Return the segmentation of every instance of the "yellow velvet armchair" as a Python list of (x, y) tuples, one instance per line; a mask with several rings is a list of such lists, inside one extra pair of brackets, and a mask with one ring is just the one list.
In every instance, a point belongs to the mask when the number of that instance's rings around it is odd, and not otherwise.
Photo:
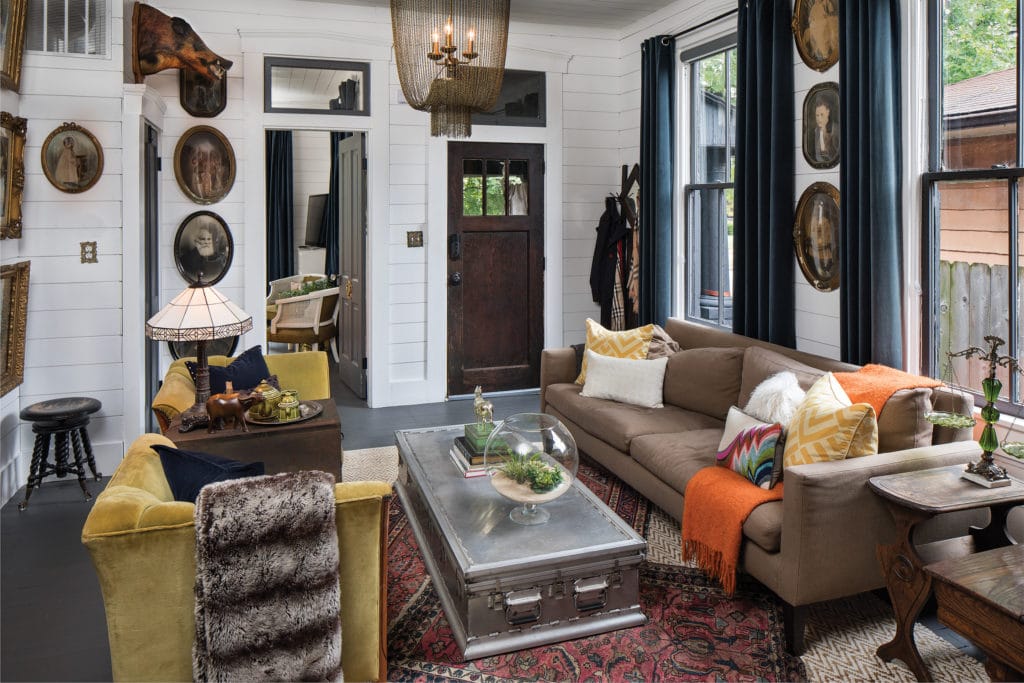
[[(300, 400), (319, 400), (331, 398), (327, 354), (321, 351), (308, 351), (286, 354), (278, 354), (263, 356), (272, 375), (277, 375), (281, 388), (298, 390)], [(175, 361), (169, 366), (161, 387), (152, 401), (151, 406), (162, 432), (166, 433), (169, 423), (182, 412), (192, 406), (195, 400), (195, 385), (185, 365), (186, 360), (195, 362), (196, 358), (182, 358)], [(209, 366), (225, 366), (235, 359), (220, 355), (208, 357)]]
[[(191, 681), (194, 626), (195, 538), (192, 503), (174, 501), (157, 453), (151, 449), (154, 444), (174, 445), (167, 437), (146, 433), (132, 444), (106, 488), (98, 497), (84, 525), (81, 538), (92, 558), (102, 591), (106, 615), (114, 681)], [(390, 484), (379, 482), (354, 482), (335, 485), (336, 521), (340, 554), (339, 577), (341, 596), (343, 670), (347, 680), (386, 680), (386, 649), (387, 513), (391, 492)]]

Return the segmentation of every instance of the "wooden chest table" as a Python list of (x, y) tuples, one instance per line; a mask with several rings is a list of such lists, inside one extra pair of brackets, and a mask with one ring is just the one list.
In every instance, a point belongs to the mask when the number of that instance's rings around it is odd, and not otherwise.
[(322, 406), (323, 412), (316, 417), (305, 421), (282, 425), (248, 424), (249, 431), (226, 429), (209, 433), (204, 426), (188, 432), (179, 432), (180, 418), (173, 419), (164, 435), (182, 449), (211, 453), (243, 462), (264, 462), (267, 475), (304, 470), (319, 470), (329, 472), (341, 482), (341, 434), (339, 414), (333, 400), (314, 401)]
[[(953, 555), (961, 557), (971, 552), (988, 550), (1008, 545), (1010, 541), (1005, 528), (1008, 513), (1015, 506), (1024, 504), (1024, 484), (1014, 479), (1009, 487), (985, 488), (962, 479), (963, 465), (952, 466), (873, 477), (869, 480), (870, 487), (885, 500), (896, 525), (896, 539), (892, 544), (878, 546), (877, 552), (894, 610), (897, 629), (894, 639), (879, 647), (876, 654), (885, 662), (900, 658), (921, 681), (932, 679), (912, 637), (914, 624), (931, 593), (933, 579), (922, 569), (926, 565)], [(962, 543), (959, 539), (937, 543), (928, 548), (916, 546), (913, 541), (914, 527), (940, 513), (987, 508), (991, 511), (991, 521), (987, 527), (970, 529), (971, 538)]]
[(986, 671), (994, 681), (1024, 681), (1024, 545), (1014, 545), (959, 558), (945, 560), (928, 566), (924, 569), (932, 578), (932, 583), (938, 604), (938, 616), (940, 621), (972, 641), (987, 654)]

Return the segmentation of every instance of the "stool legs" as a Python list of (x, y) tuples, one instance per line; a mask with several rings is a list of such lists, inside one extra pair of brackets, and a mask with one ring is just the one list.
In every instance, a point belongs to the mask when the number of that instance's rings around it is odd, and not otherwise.
[(72, 442), (75, 466), (72, 471), (76, 472), (79, 484), (85, 496), (86, 500), (91, 500), (92, 497), (86, 486), (85, 479), (85, 464), (83, 451), (79, 436), (79, 429), (70, 429), (70, 440)]
[(30, 467), (30, 470), (25, 499), (19, 505), (19, 511), (23, 511), (27, 508), (29, 500), (34, 488), (40, 487), (42, 481), (44, 465), (46, 456), (49, 450), (50, 435), (47, 433), (37, 433), (34, 444)]
[(103, 475), (97, 471), (96, 464), (88, 433), (84, 426), (76, 430), (81, 440), (89, 469), (90, 469), (95, 480), (99, 481)]

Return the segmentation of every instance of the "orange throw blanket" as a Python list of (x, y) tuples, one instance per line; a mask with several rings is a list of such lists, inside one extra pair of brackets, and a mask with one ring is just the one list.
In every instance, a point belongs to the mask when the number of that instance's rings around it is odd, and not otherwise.
[(783, 484), (779, 483), (772, 489), (761, 489), (741, 475), (721, 466), (709, 466), (697, 472), (686, 485), (682, 527), (682, 553), (684, 561), (696, 561), (698, 566), (721, 583), (727, 594), (732, 595), (735, 590), (737, 569), (742, 538), (742, 526), (755, 507), (763, 503), (783, 499)]
[(869, 364), (854, 372), (835, 372), (834, 376), (846, 392), (852, 403), (868, 403), (874, 408), (876, 416), (881, 414), (882, 409), (890, 397), (898, 390), (917, 388), (933, 388), (943, 385), (940, 381), (927, 377), (914, 375), (886, 366), (875, 364)]

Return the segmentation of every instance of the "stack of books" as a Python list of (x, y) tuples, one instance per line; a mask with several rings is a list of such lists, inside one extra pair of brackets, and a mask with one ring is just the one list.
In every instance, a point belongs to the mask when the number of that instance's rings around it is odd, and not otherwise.
[(484, 467), (484, 453), (481, 451), (475, 451), (463, 435), (455, 438), (452, 446), (450, 450), (450, 455), (454, 463), (466, 478), (483, 476), (487, 473)]

